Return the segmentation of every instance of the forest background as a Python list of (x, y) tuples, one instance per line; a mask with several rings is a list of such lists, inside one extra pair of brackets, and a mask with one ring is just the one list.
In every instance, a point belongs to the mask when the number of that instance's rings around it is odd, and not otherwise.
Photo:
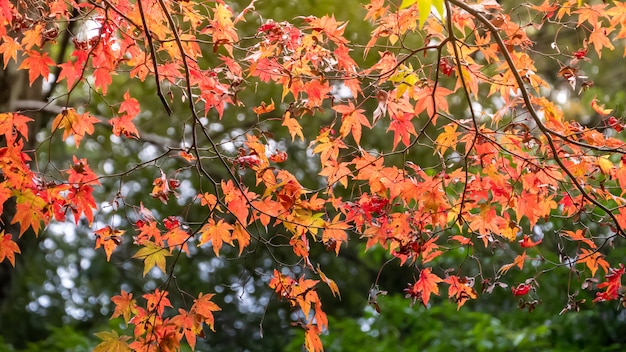
[[(471, 257), (463, 246), (449, 251), (436, 268), (459, 267), (466, 259), (498, 273), (506, 266), (506, 280), (486, 289), (483, 281), (481, 299), (468, 299), (459, 310), (459, 301), (441, 295), (412, 302), (410, 287), (421, 276), (412, 263), (404, 264), (386, 248), (369, 246), (354, 233), (337, 254), (333, 246), (311, 243), (309, 256), (316, 259), (311, 267), (289, 248), (290, 242), (275, 245), (287, 250), (265, 251), (257, 240), (240, 253), (241, 246), (222, 246), (219, 257), (213, 247), (192, 247), (193, 256), (178, 256), (174, 280), (155, 268), (146, 275), (132, 243), (132, 211), (147, 208), (153, 216), (174, 215), (169, 221), (201, 218), (202, 208), (187, 206), (202, 188), (187, 159), (177, 157), (157, 159), (180, 147), (180, 139), (189, 136), (189, 109), (183, 93), (173, 89), (165, 94), (173, 115), (168, 115), (153, 79), (137, 80), (122, 74), (112, 75), (106, 96), (90, 82), (67, 94), (66, 81), (56, 81), (61, 70), (52, 69), (49, 81), (31, 80), (26, 70), (15, 71), (23, 57), (10, 60), (6, 51), (0, 90), (5, 95), (0, 103), (3, 111), (22, 111), (33, 118), (29, 141), (37, 166), (52, 165), (60, 170), (75, 162), (72, 157), (84, 158), (97, 175), (106, 175), (94, 192), (98, 210), (91, 221), (84, 216), (79, 221), (51, 222), (39, 237), (28, 233), (16, 240), (20, 248), (13, 265), (5, 259), (0, 270), (0, 349), (10, 351), (90, 351), (102, 341), (101, 331), (124, 331), (124, 316), (109, 319), (117, 308), (110, 298), (132, 291), (137, 299), (168, 282), (174, 308), (184, 304), (186, 293), (213, 292), (212, 300), (222, 309), (213, 313), (215, 332), (205, 326), (195, 350), (300, 351), (305, 338), (302, 326), (292, 322), (297, 313), (267, 285), (274, 269), (283, 263), (296, 278), (311, 268), (334, 280), (319, 284), (318, 292), (330, 329), (319, 336), (325, 348), (331, 351), (362, 351), (537, 350), (622, 350), (626, 342), (626, 315), (618, 301), (592, 302), (597, 293), (583, 287), (596, 284), (611, 272), (606, 266), (590, 276), (585, 265), (568, 264), (556, 233), (578, 229), (571, 217), (545, 217), (526, 229), (520, 220), (520, 241), (523, 233), (552, 251), (529, 247), (524, 253), (556, 264), (537, 282), (528, 279), (545, 268), (528, 261), (524, 271), (510, 266), (521, 252), (509, 249), (507, 240), (485, 246), (477, 239)], [(511, 22), (532, 23), (537, 29), (529, 30), (536, 73), (547, 83), (543, 94), (557, 103), (566, 119), (623, 141), (619, 120), (626, 107), (624, 41), (612, 41), (614, 49), (597, 52), (588, 43), (588, 33), (573, 26), (541, 29), (549, 12), (532, 9), (541, 5), (502, 1), (503, 11), (517, 16)], [(310, 112), (315, 118), (298, 119), (307, 140), (298, 142), (297, 133), (286, 125), (283, 113), (297, 108), (284, 102), (282, 87), (266, 83), (264, 78), (247, 76), (236, 96), (240, 103), (225, 108), (220, 119), (213, 111), (207, 118), (207, 130), (229, 158), (232, 168), (211, 165), (207, 171), (214, 180), (229, 180), (234, 173), (245, 184), (253, 185), (256, 160), (242, 137), (249, 132), (268, 141), (268, 152), (308, 190), (324, 189), (327, 180), (319, 176), (322, 169), (310, 147), (317, 133), (336, 118), (336, 108), (351, 88), (338, 84), (320, 109)], [(382, 39), (364, 55), (376, 25), (365, 19), (372, 5), (354, 1), (259, 1), (251, 9), (246, 1), (229, 2), (233, 15), (248, 11), (237, 27), (242, 48), (257, 39), (263, 24), (292, 22), (306, 28), (307, 16), (332, 15), (338, 22), (347, 22), (343, 36), (352, 43), (350, 55), (362, 68), (374, 66), (383, 50), (397, 48)], [(76, 136), (61, 140), (61, 131), (51, 132), (62, 107), (69, 105), (103, 119), (112, 119), (112, 102), (129, 101), (129, 91), (142, 108), (134, 122), (139, 138), (126, 138), (104, 123), (95, 124), (95, 130), (77, 141)], [(60, 31), (45, 47), (51, 58), (68, 59), (78, 36), (101, 30), (95, 24), (86, 21), (60, 25)], [(444, 153), (452, 165), (459, 162), (431, 141), (385, 160), (391, 164), (413, 163), (424, 169), (440, 165)], [(111, 254), (96, 246), (98, 228), (127, 226), (125, 244)], [(397, 141), (388, 128), (364, 129), (361, 144), (369, 150), (388, 150)], [(469, 118), (467, 101), (461, 92), (449, 96), (447, 116)], [(438, 60), (442, 84), (454, 87), (456, 79), (454, 56), (447, 56), (445, 61)], [(605, 259), (616, 269), (626, 256), (623, 239), (617, 239)], [(161, 196), (153, 189), (160, 170), (171, 170), (163, 176), (174, 191)], [(391, 84), (396, 86), (421, 84), (411, 76), (408, 63)], [(199, 47), (205, 56), (228, 55), (227, 46), (208, 43)], [(569, 60), (576, 59), (576, 72), (563, 72), (563, 61), (553, 59), (559, 50), (566, 52)], [(480, 111), (498, 111), (498, 101), (487, 98), (486, 89), (479, 97)], [(592, 220), (602, 218), (592, 209), (585, 227), (592, 233), (609, 231)], [(370, 122), (378, 106), (375, 97), (361, 106)], [(273, 101), (278, 111), (261, 119), (258, 108)], [(337, 187), (333, 196), (351, 199), (355, 189)], [(513, 289), (526, 282), (533, 290), (519, 297)], [(592, 174), (612, 182), (600, 163)], [(429, 127), (434, 139), (443, 129), (440, 124)], [(621, 168), (619, 154), (611, 155), (614, 169)], [(420, 41), (407, 35), (405, 46)], [(587, 77), (594, 85), (584, 86)], [(387, 1), (392, 8), (401, 4)]]

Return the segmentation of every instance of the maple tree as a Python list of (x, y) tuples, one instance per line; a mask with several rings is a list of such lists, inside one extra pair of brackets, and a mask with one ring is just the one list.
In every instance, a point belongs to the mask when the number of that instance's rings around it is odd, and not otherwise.
[[(350, 24), (332, 15), (299, 17), (290, 22), (262, 18), (254, 1), (236, 8), (223, 1), (120, 0), (78, 1), (45, 0), (34, 10), (25, 3), (0, 0), (0, 51), (5, 65), (27, 73), (31, 87), (44, 80), (55, 87), (49, 101), (35, 108), (1, 112), (0, 208), (3, 212), (0, 259), (15, 264), (20, 236), (39, 235), (52, 222), (88, 222), (95, 246), (108, 261), (121, 248), (128, 248), (127, 260), (141, 267), (143, 278), (160, 270), (164, 281), (150, 292), (122, 292), (112, 298), (114, 318), (122, 318), (128, 333), (100, 332), (98, 350), (176, 351), (185, 342), (193, 349), (206, 328), (217, 330), (214, 318), (221, 310), (210, 293), (189, 293), (175, 284), (176, 265), (183, 255), (192, 258), (206, 247), (218, 258), (235, 246), (235, 258), (260, 250), (271, 254), (275, 269), (260, 274), (304, 331), (304, 344), (308, 351), (323, 351), (320, 334), (331, 329), (319, 291), (328, 290), (338, 300), (342, 289), (315, 254), (322, 248), (338, 256), (355, 242), (366, 251), (384, 249), (390, 259), (372, 284), (370, 303), (378, 309), (379, 277), (387, 264), (414, 268), (414, 277), (407, 277), (406, 297), (427, 307), (443, 292), (458, 308), (503, 287), (522, 308), (535, 309), (543, 276), (568, 275), (567, 303), (561, 312), (580, 309), (577, 285), (593, 294), (593, 305), (613, 300), (626, 307), (621, 278), (625, 270), (621, 262), (608, 260), (612, 250), (624, 245), (626, 222), (626, 154), (619, 111), (594, 94), (593, 78), (583, 71), (626, 45), (626, 4), (567, 0), (520, 5), (509, 10), (494, 1), (431, 0), (373, 1), (363, 6), (372, 30), (366, 42), (353, 42), (344, 34)], [(96, 128), (105, 126), (118, 145), (144, 140), (164, 150), (114, 173), (103, 171), (81, 155), (88, 140), (97, 143)], [(140, 121), (151, 121), (137, 93), (127, 89), (121, 95), (112, 89), (114, 77), (154, 86), (163, 111), (182, 128), (162, 135), (141, 131)], [(582, 123), (565, 115), (559, 92), (587, 99), (589, 113), (597, 115), (596, 123)], [(218, 141), (213, 132), (226, 119), (238, 119), (229, 111), (243, 111), (254, 116), (251, 123)], [(42, 150), (62, 140), (74, 154), (68, 168), (41, 156)], [(318, 182), (310, 188), (286, 161), (305, 156)], [(263, 87), (279, 87), (276, 98), (246, 104), (240, 97)], [(55, 113), (34, 141), (33, 111)], [(139, 187), (124, 187), (129, 177), (147, 168), (154, 174)], [(110, 205), (104, 215), (95, 194), (102, 185), (119, 183), (117, 192), (96, 194)], [(553, 82), (535, 58), (549, 59), (558, 72)], [(103, 99), (102, 112), (77, 99), (86, 95)], [(173, 291), (187, 297), (187, 306), (174, 306), (170, 300)], [(524, 282), (507, 279), (515, 269), (528, 275)], [(241, 29), (249, 22), (258, 24), (252, 34)], [(279, 138), (275, 130), (285, 131), (290, 138)], [(59, 49), (61, 37), (71, 41)], [(550, 36), (548, 47), (538, 40)]]

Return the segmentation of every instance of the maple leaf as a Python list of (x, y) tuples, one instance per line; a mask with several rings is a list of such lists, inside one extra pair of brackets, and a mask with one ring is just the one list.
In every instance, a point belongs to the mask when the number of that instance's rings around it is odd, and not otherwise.
[(44, 27), (41, 23), (37, 23), (35, 26), (29, 29), (24, 32), (24, 36), (21, 41), (21, 44), (25, 50), (35, 51), (30, 49), (34, 47), (40, 47), (42, 40), (42, 32)]
[(591, 106), (594, 110), (596, 112), (602, 116), (606, 116), (610, 115), (613, 111), (613, 109), (607, 109), (603, 106), (605, 105), (601, 105), (598, 103), (598, 99), (594, 97), (594, 98), (591, 103)]
[(526, 259), (526, 253), (524, 250), (523, 254), (516, 256), (516, 257), (512, 263), (504, 265), (498, 270), (498, 275), (502, 275), (509, 271), (512, 267), (517, 266), (521, 270), (523, 269), (524, 263)]
[(348, 224), (339, 220), (339, 215), (336, 215), (333, 220), (324, 224), (324, 228), (322, 236), (322, 242), (326, 245), (327, 249), (334, 249), (337, 256), (338, 255), (343, 242), (347, 241), (348, 237), (346, 231), (351, 228)]
[(575, 231), (562, 231), (561, 234), (565, 236), (570, 238), (571, 240), (578, 241), (582, 242), (586, 244), (592, 249), (596, 249), (597, 247), (593, 240), (586, 237), (585, 236), (585, 230), (581, 229)]
[(98, 178), (95, 174), (90, 168), (86, 160), (87, 159), (79, 159), (75, 156), (73, 156), (73, 165), (66, 172), (68, 175), (68, 183), (73, 186), (79, 187), (81, 186), (96, 185), (100, 185)]
[(334, 15), (330, 16), (330, 17), (326, 15), (318, 19), (314, 17), (305, 19), (309, 24), (309, 28), (318, 31), (325, 33), (328, 37), (336, 43), (341, 44), (347, 43), (347, 39), (343, 38), (343, 33), (346, 27), (347, 22), (337, 22)]
[(307, 325), (305, 328), (305, 347), (308, 352), (322, 352), (324, 351), (322, 342), (319, 336), (322, 333), (318, 326), (314, 325)]
[(94, 124), (100, 121), (88, 113), (78, 114), (74, 109), (70, 108), (69, 109), (65, 109), (54, 118), (52, 125), (52, 131), (55, 131), (60, 128), (64, 129), (63, 140), (65, 140), (71, 135), (73, 136), (76, 147), (79, 147), (81, 139), (87, 134), (92, 135), (94, 132)]
[(132, 298), (132, 294), (122, 290), (120, 295), (112, 296), (111, 300), (115, 305), (114, 312), (110, 319), (113, 319), (119, 316), (122, 316), (127, 324), (130, 320), (132, 316), (136, 315), (138, 312), (136, 303), (135, 299)]
[(405, 113), (400, 116), (394, 115), (391, 122), (387, 132), (394, 131), (394, 139), (393, 144), (395, 149), (400, 141), (402, 141), (404, 145), (408, 147), (411, 144), (410, 135), (418, 136), (411, 120), (414, 116), (413, 114)]
[(593, 277), (599, 266), (608, 274), (610, 267), (609, 263), (604, 259), (604, 255), (596, 250), (594, 251), (583, 248), (580, 249), (581, 252), (578, 257), (577, 263), (584, 263), (590, 270)]
[(341, 137), (345, 137), (351, 132), (354, 139), (358, 146), (360, 142), (362, 130), (361, 126), (365, 126), (371, 128), (371, 126), (367, 118), (363, 114), (364, 110), (356, 108), (352, 102), (347, 105), (342, 105), (334, 106), (332, 109), (342, 114), (342, 124), (339, 132)]
[(333, 296), (338, 297), (341, 301), (341, 297), (339, 289), (335, 281), (329, 278), (322, 272), (318, 262), (317, 267), (317, 271), (320, 277), (329, 287)]
[(450, 239), (458, 242), (463, 245), (473, 245), (471, 238), (469, 238), (459, 235), (455, 235), (451, 237), (450, 238)]
[(147, 300), (146, 307), (149, 312), (157, 312), (158, 316), (162, 316), (165, 308), (168, 307), (172, 307), (170, 300), (166, 297), (170, 294), (166, 291), (162, 291), (157, 287), (154, 292), (145, 294), (142, 296)]
[(542, 239), (537, 240), (539, 241), (534, 242), (529, 235), (524, 235), (522, 240), (519, 241), (520, 244), (522, 248), (528, 248), (533, 247), (541, 243), (542, 241)]
[(304, 136), (302, 132), (302, 128), (301, 126), (296, 119), (290, 117), (291, 113), (288, 111), (284, 113), (283, 120), (282, 126), (283, 126), (287, 127), (290, 134), (292, 138), (292, 141), (295, 141), (295, 137), (297, 136), (302, 140), (304, 141)]
[(413, 302), (418, 299), (421, 300), (422, 304), (426, 307), (428, 304), (431, 294), (439, 295), (439, 289), (437, 284), (444, 281), (439, 277), (432, 273), (430, 268), (424, 268), (420, 273), (419, 279), (412, 285), (409, 285), (409, 288), (405, 289), (405, 292), (407, 292), (407, 297), (413, 298)]
[(107, 94), (108, 88), (112, 82), (112, 75), (115, 73), (111, 69), (103, 67), (95, 69), (93, 75), (95, 79), (94, 82), (94, 86), (101, 89), (102, 94), (105, 95)]
[(428, 85), (420, 88), (416, 85), (416, 92), (414, 97), (417, 102), (415, 106), (414, 115), (418, 115), (425, 110), (429, 117), (433, 117), (433, 124), (435, 124), (437, 119), (434, 115), (436, 111), (441, 110), (445, 112), (448, 112), (449, 105), (447, 96), (454, 92), (444, 87), (439, 86), (433, 91), (432, 87)]
[(16, 113), (0, 113), (0, 135), (4, 135), (6, 139), (8, 145), (13, 145), (18, 139), (20, 137), (28, 140), (28, 128), (27, 123), (34, 120), (26, 116)]
[(8, 36), (2, 36), (2, 43), (0, 46), (0, 53), (3, 57), (4, 65), (4, 69), (6, 69), (8, 64), (9, 60), (12, 59), (17, 63), (17, 53), (22, 50), (22, 46), (12, 38)]
[(68, 194), (67, 198), (68, 202), (72, 205), (71, 209), (74, 216), (75, 221), (77, 224), (82, 213), (84, 214), (88, 221), (90, 225), (93, 223), (93, 209), (96, 209), (97, 207), (95, 200), (92, 194), (93, 188), (90, 186), (83, 184), (83, 185), (71, 187)]
[(155, 266), (159, 268), (163, 273), (166, 273), (166, 257), (171, 256), (171, 253), (167, 250), (158, 246), (154, 243), (149, 241), (144, 243), (142, 248), (131, 257), (143, 260), (144, 264), (143, 276), (145, 277), (148, 272)]
[(27, 51), (27, 58), (23, 60), (21, 64), (18, 69), (28, 69), (29, 77), (29, 83), (31, 87), (36, 79), (40, 76), (47, 80), (50, 73), (49, 66), (55, 65), (55, 62), (49, 57), (47, 52), (44, 52), (43, 55), (37, 51), (29, 50), (31, 51)]
[(222, 310), (218, 305), (211, 301), (211, 299), (215, 294), (206, 294), (200, 293), (197, 299), (194, 300), (194, 303), (190, 311), (192, 311), (200, 315), (212, 331), (215, 331), (214, 326), (214, 319), (213, 312)]
[(65, 79), (69, 91), (74, 85), (82, 76), (83, 72), (83, 68), (79, 62), (69, 62), (69, 61), (58, 65), (61, 69), (57, 82), (59, 82)]
[(187, 242), (190, 238), (190, 234), (179, 226), (176, 227), (171, 229), (166, 233), (164, 234), (162, 238), (167, 241), (167, 244), (171, 253), (178, 246), (181, 250), (189, 255), (190, 254)]
[(195, 348), (196, 340), (196, 336), (202, 335), (202, 317), (198, 314), (188, 312), (183, 309), (179, 309), (179, 314), (175, 316), (171, 319), (171, 323), (172, 323), (178, 327), (179, 331), (181, 330), (184, 335), (186, 340), (190, 346), (193, 351)]
[(532, 286), (528, 284), (524, 283), (522, 283), (520, 284), (512, 287), (511, 290), (514, 296), (522, 296), (528, 294)]
[(463, 306), (466, 301), (470, 299), (476, 299), (478, 296), (476, 292), (472, 287), (467, 284), (467, 280), (464, 278), (460, 278), (454, 275), (448, 277), (443, 281), (451, 286), (448, 288), (448, 294), (449, 298), (454, 297), (457, 304), (457, 311), (462, 306)]
[(99, 332), (94, 334), (103, 341), (94, 348), (93, 352), (131, 352), (131, 349), (127, 342), (131, 338), (128, 336), (119, 336), (117, 332), (113, 330), (110, 332)]
[(117, 136), (123, 135), (127, 138), (132, 138), (139, 139), (139, 133), (136, 127), (132, 121), (134, 117), (127, 114), (113, 118), (109, 121), (113, 128), (112, 131)]
[(613, 51), (614, 47), (608, 36), (613, 29), (604, 27), (600, 24), (596, 24), (593, 30), (589, 36), (589, 44), (593, 44), (597, 54), (600, 59), (602, 55), (602, 49), (605, 47)]
[(4, 203), (13, 196), (12, 187), (8, 182), (9, 181), (5, 181), (0, 183), (0, 214), (3, 213), (4, 209)]
[(224, 242), (228, 244), (233, 245), (232, 240), (232, 234), (234, 227), (230, 224), (221, 219), (216, 223), (214, 219), (210, 219), (202, 228), (199, 232), (201, 235), (198, 245), (199, 246), (203, 245), (211, 241), (215, 255), (219, 257), (219, 252)]
[(270, 104), (268, 105), (264, 102), (262, 102), (260, 106), (252, 108), (254, 109), (252, 110), (256, 113), (255, 114), (259, 115), (271, 112), (275, 110), (275, 105), (273, 99), (272, 99)]
[(347, 166), (350, 164), (347, 162), (339, 162), (332, 160), (319, 172), (319, 176), (327, 176), (327, 181), (329, 186), (333, 186), (338, 181), (344, 188), (348, 188), (348, 175), (352, 175), (350, 170)]
[(236, 223), (232, 232), (232, 235), (231, 240), (235, 240), (238, 242), (239, 252), (239, 256), (241, 256), (243, 249), (247, 247), (250, 243), (250, 235), (246, 229), (239, 223)]
[(586, 4), (579, 9), (574, 11), (574, 13), (579, 15), (578, 19), (578, 23), (579, 26), (586, 21), (590, 23), (594, 27), (598, 25), (600, 21), (600, 15), (605, 13), (606, 4), (600, 4), (590, 5)]
[(120, 105), (118, 112), (120, 114), (126, 113), (127, 116), (131, 119), (138, 115), (141, 110), (139, 102), (134, 98), (130, 97), (129, 91), (126, 91), (123, 96), (124, 100)]
[(455, 148), (458, 142), (458, 136), (462, 133), (456, 132), (457, 128), (457, 123), (451, 123), (444, 126), (444, 132), (439, 135), (435, 141), (436, 145), (436, 151), (439, 151), (440, 155), (444, 155), (448, 148)]
[(44, 210), (47, 206), (47, 202), (37, 194), (33, 193), (31, 189), (25, 189), (20, 191), (15, 190), (14, 194), (16, 197), (16, 212), (11, 223), (13, 224), (18, 223), (20, 226), (20, 236), (30, 227), (37, 235), (39, 233), (41, 222), (48, 218), (44, 214)]
[(104, 249), (107, 257), (107, 261), (109, 261), (112, 253), (122, 241), (121, 237), (125, 231), (121, 230), (113, 229), (109, 226), (105, 227), (95, 231), (96, 241), (95, 250), (102, 246)]
[(620, 263), (620, 268), (610, 268), (608, 273), (605, 277), (607, 281), (598, 284), (597, 288), (599, 289), (606, 288), (604, 292), (597, 292), (596, 297), (592, 302), (601, 302), (605, 301), (618, 299), (620, 297), (619, 292), (622, 286), (621, 282), (621, 278), (625, 271), (624, 265)]
[(0, 262), (4, 261), (5, 258), (9, 260), (9, 261), (14, 268), (15, 264), (15, 253), (21, 253), (20, 249), (16, 242), (12, 241), (12, 234), (5, 234), (3, 229), (0, 233)]

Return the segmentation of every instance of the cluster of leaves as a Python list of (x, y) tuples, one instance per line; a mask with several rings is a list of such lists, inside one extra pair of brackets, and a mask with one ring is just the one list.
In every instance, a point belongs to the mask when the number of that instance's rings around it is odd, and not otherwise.
[[(30, 83), (50, 77), (50, 67), (60, 68), (56, 82), (66, 82), (68, 102), (78, 86), (107, 97), (114, 74), (144, 82), (153, 80), (164, 109), (170, 115), (173, 98), (188, 102), (188, 135), (150, 163), (175, 155), (187, 165), (173, 170), (159, 170), (150, 195), (166, 204), (176, 197), (185, 171), (204, 180), (191, 206), (201, 208), (204, 218), (186, 218), (185, 213), (160, 215), (141, 204), (126, 204), (120, 194), (111, 196), (134, 228), (121, 229), (112, 224), (94, 229), (96, 248), (103, 248), (108, 261), (119, 246), (131, 239), (145, 276), (155, 267), (169, 276), (162, 287), (144, 295), (146, 306), (139, 306), (127, 291), (113, 298), (116, 312), (132, 330), (131, 336), (100, 332), (100, 350), (178, 351), (183, 337), (193, 349), (205, 323), (213, 330), (213, 312), (220, 310), (208, 294), (199, 294), (189, 309), (173, 308), (167, 296), (177, 258), (183, 254), (194, 256), (193, 246), (211, 246), (216, 257), (221, 255), (225, 244), (238, 246), (240, 255), (255, 242), (257, 250), (287, 247), (304, 273), (297, 275), (287, 267), (266, 274), (271, 288), (296, 311), (308, 351), (323, 350), (319, 335), (329, 327), (316, 286), (321, 280), (338, 296), (338, 285), (323, 273), (310, 248), (319, 245), (339, 255), (351, 232), (355, 241), (362, 239), (366, 249), (382, 247), (401, 265), (415, 266), (417, 279), (406, 288), (407, 297), (426, 306), (445, 283), (449, 297), (460, 307), (497, 287), (509, 287), (503, 280), (508, 271), (531, 262), (535, 273), (524, 282), (512, 283), (512, 296), (531, 296), (542, 275), (560, 267), (578, 271), (584, 287), (597, 290), (594, 302), (624, 300), (623, 266), (605, 260), (605, 251), (626, 236), (626, 166), (624, 141), (599, 130), (621, 132), (621, 121), (594, 99), (591, 108), (603, 118), (602, 126), (586, 126), (565, 118), (559, 106), (543, 93), (560, 89), (545, 82), (532, 57), (541, 51), (532, 40), (533, 31), (581, 30), (586, 38), (575, 52), (555, 39), (550, 57), (561, 66), (559, 73), (568, 86), (588, 88), (593, 84), (579, 73), (594, 49), (597, 60), (626, 37), (626, 3), (587, 5), (575, 0), (522, 6), (515, 17), (495, 1), (426, 0), (374, 1), (364, 6), (374, 27), (365, 45), (351, 43), (344, 35), (347, 24), (331, 16), (298, 18), (293, 22), (261, 21), (256, 34), (243, 38), (236, 25), (255, 17), (254, 1), (236, 14), (224, 1), (108, 0), (85, 2), (47, 0), (36, 14), (6, 0), (0, 0), (0, 50), (6, 67), (12, 60), (29, 73)], [(87, 160), (74, 157), (73, 165), (63, 172), (31, 171), (31, 152), (23, 150), (30, 119), (18, 112), (0, 113), (0, 132), (6, 144), (0, 150), (0, 205), (13, 198), (17, 208), (11, 222), (19, 225), (19, 236), (31, 228), (36, 234), (53, 219), (63, 221), (70, 212), (77, 223), (82, 215), (92, 224), (96, 207), (92, 192), (104, 178), (93, 173)], [(94, 133), (94, 125), (109, 123), (114, 136), (135, 139), (141, 137), (134, 121), (142, 112), (141, 103), (127, 91), (122, 101), (109, 105), (112, 119), (98, 118), (80, 106), (65, 107), (52, 122), (48, 136), (74, 142), (76, 149)], [(209, 121), (222, 118), (225, 109), (242, 107), (237, 94), (266, 83), (282, 88), (281, 104), (261, 102), (254, 109), (259, 123), (235, 140), (238, 153), (213, 140)], [(320, 189), (306, 189), (292, 171), (280, 167), (288, 156), (286, 150), (272, 150), (276, 142), (263, 125), (277, 120), (287, 130), (294, 145), (308, 145), (309, 156), (319, 164)], [(73, 38), (73, 53), (61, 62), (53, 62), (48, 53), (60, 31), (72, 32), (61, 26), (80, 21), (84, 27)], [(555, 233), (553, 246), (531, 232), (552, 219), (570, 224)], [(11, 234), (1, 231), (0, 258), (13, 262), (19, 250)], [(491, 272), (479, 264), (488, 257), (507, 251), (515, 259)], [(410, 160), (417, 149), (428, 149), (440, 162), (421, 166)], [(445, 260), (460, 250), (478, 263), (476, 270)], [(382, 149), (373, 148), (370, 137), (383, 129), (391, 142)], [(318, 132), (302, 128), (306, 120), (327, 116)], [(358, 63), (351, 51), (362, 50), (374, 63)], [(223, 168), (229, 178), (217, 180), (208, 169)], [(465, 116), (452, 116), (451, 103), (465, 107)], [(564, 310), (578, 310), (575, 292), (568, 292), (571, 301)], [(602, 283), (592, 284), (598, 268), (606, 275)], [(119, 183), (137, 168), (119, 171)], [(541, 251), (558, 254), (557, 261)], [(603, 227), (586, 230), (596, 223)], [(534, 299), (522, 304), (534, 306)]]

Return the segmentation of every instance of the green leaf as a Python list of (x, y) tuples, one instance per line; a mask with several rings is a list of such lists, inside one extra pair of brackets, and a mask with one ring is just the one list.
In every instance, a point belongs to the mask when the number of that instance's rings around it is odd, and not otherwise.
[(417, 2), (419, 0), (403, 0), (400, 7), (401, 9), (409, 7)]
[(431, 11), (432, 1), (433, 0), (420, 0), (418, 4), (419, 16), (419, 22), (420, 30), (424, 25)]

